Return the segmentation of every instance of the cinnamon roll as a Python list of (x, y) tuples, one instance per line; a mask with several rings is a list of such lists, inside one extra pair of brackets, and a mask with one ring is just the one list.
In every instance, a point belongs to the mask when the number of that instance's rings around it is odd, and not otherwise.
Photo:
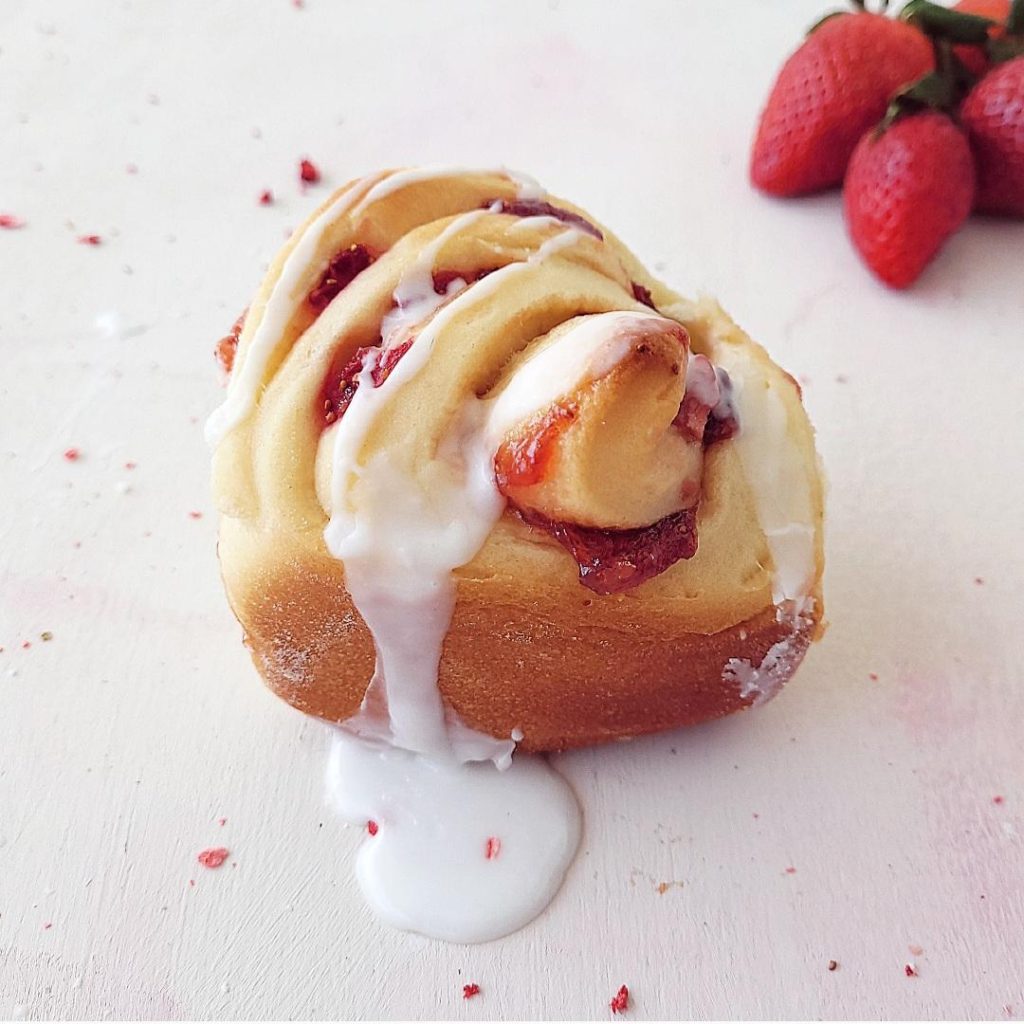
[(797, 668), (821, 621), (823, 495), (812, 433), (797, 384), (711, 300), (687, 301), (653, 278), (621, 242), (586, 212), (511, 173), (446, 168), (377, 173), (341, 188), (288, 240), (236, 330), (217, 347), (231, 373), (226, 400), (210, 420), (223, 581), (257, 668), (273, 691), (300, 710), (427, 755), (457, 741), (462, 759), (491, 756), (486, 743), (515, 740), (525, 750), (548, 751), (627, 737), (719, 717), (770, 698)]

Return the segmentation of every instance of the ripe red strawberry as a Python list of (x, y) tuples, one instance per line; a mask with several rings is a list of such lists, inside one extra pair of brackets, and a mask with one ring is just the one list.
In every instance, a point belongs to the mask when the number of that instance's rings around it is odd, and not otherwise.
[(912, 283), (969, 215), (973, 199), (975, 178), (972, 157), (965, 137), (945, 114), (929, 111), (898, 119), (881, 134), (874, 130), (867, 132), (858, 144), (851, 159), (844, 184), (844, 205), (849, 232), (863, 259), (879, 278), (892, 287), (903, 288)]
[[(1001, 38), (1005, 33), (1005, 25), (1010, 13), (1010, 0), (960, 0), (952, 8), (958, 12), (986, 17), (1001, 24), (989, 28), (989, 38)], [(953, 46), (954, 54), (976, 75), (983, 75), (989, 66), (989, 60), (982, 46), (965, 44)]]
[(760, 119), (750, 165), (751, 181), (760, 189), (773, 195), (788, 196), (811, 192), (841, 184), (850, 156), (863, 133), (882, 119), (891, 95), (900, 87), (921, 77), (935, 65), (931, 44), (918, 29), (897, 20), (870, 13), (850, 13), (831, 17), (814, 30), (781, 69)]
[(960, 113), (975, 159), (977, 171), (977, 189), (975, 207), (980, 212), (1024, 217), (1024, 55), (997, 66), (978, 83), (962, 104)]

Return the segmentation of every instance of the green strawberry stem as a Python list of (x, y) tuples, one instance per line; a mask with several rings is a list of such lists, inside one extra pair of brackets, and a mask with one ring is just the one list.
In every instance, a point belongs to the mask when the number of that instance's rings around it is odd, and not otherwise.
[(947, 40), (954, 43), (969, 44), (983, 44), (987, 42), (989, 28), (999, 23), (991, 19), (950, 9), (927, 0), (909, 0), (900, 13), (900, 18), (916, 26), (934, 40)]
[(936, 68), (918, 80), (902, 88), (894, 94), (884, 117), (875, 130), (876, 137), (880, 135), (900, 118), (928, 109), (944, 113), (951, 117), (976, 80), (975, 76), (966, 68), (953, 51), (950, 39), (932, 37), (936, 58)]
[(1010, 10), (1006, 25), (1006, 33), (1011, 36), (1024, 35), (1024, 0), (1013, 0)]

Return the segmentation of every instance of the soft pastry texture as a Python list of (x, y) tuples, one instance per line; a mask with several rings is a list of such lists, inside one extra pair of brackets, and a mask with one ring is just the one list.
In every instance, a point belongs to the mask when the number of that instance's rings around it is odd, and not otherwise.
[[(821, 622), (823, 492), (811, 431), (796, 384), (710, 300), (687, 301), (653, 279), (625, 247), (586, 212), (509, 173), (443, 170), (379, 173), (344, 186), (294, 234), (273, 263), (246, 316), (237, 344), (227, 402), (210, 421), (223, 578), (256, 665), (272, 690), (299, 709), (337, 723), (357, 715), (375, 668), (375, 642), (346, 585), (346, 561), (329, 551), (331, 517), (345, 519), (348, 552), (406, 490), (418, 496), (412, 519), (442, 516), (446, 531), (460, 528), (453, 498), (495, 503), (493, 519), (469, 560), (453, 568), (458, 592), (443, 639), (436, 682), (447, 709), (471, 729), (539, 752), (616, 739), (716, 718), (772, 696), (796, 669)], [(394, 554), (377, 563), (386, 574), (417, 563), (419, 533), (397, 531)], [(671, 546), (667, 568), (649, 552)], [(471, 491), (463, 478), (488, 467)], [(581, 565), (570, 551), (574, 538), (582, 547)]]

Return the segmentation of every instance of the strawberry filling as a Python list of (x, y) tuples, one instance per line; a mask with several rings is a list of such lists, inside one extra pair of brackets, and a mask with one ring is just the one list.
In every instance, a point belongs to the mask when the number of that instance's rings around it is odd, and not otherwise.
[(244, 310), (235, 321), (229, 333), (218, 341), (214, 350), (214, 355), (218, 363), (226, 374), (231, 374), (240, 336), (243, 329), (246, 316), (248, 310)]
[[(322, 413), (325, 427), (336, 421), (348, 408), (359, 386), (359, 377), (367, 357), (372, 353), (380, 353), (380, 339), (376, 345), (360, 347), (339, 371), (330, 374), (322, 393)], [(380, 387), (388, 378), (401, 359), (413, 345), (414, 338), (410, 338), (402, 343), (386, 350), (378, 357), (371, 371), (371, 380), (374, 388)]]
[(595, 226), (578, 214), (555, 206), (542, 200), (492, 200), (484, 201), (482, 208), (489, 208), (498, 203), (497, 212), (523, 217), (547, 216), (572, 225), (598, 239), (603, 241), (603, 233)]
[(339, 293), (360, 273), (373, 263), (377, 257), (363, 244), (354, 244), (333, 255), (318, 284), (309, 292), (308, 301), (317, 314), (322, 312)]
[(632, 588), (662, 573), (677, 561), (692, 557), (697, 550), (696, 507), (681, 510), (645, 527), (622, 530), (613, 530), (579, 526), (575, 524), (554, 522), (534, 512), (517, 507), (513, 510), (529, 525), (547, 532), (568, 550), (578, 564), (580, 582), (590, 590), (603, 595), (619, 593)]

